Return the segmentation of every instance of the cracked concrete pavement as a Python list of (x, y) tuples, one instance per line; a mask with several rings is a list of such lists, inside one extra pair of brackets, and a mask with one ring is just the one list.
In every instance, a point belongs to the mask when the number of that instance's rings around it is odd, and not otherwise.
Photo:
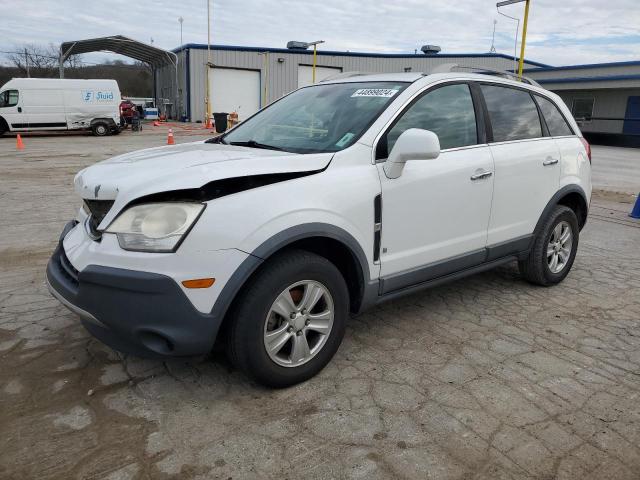
[[(640, 223), (627, 217), (629, 197), (598, 193), (571, 273), (562, 285), (547, 289), (523, 283), (513, 265), (394, 301), (351, 320), (338, 355), (318, 377), (288, 390), (268, 390), (251, 383), (217, 354), (201, 359), (160, 361), (123, 357), (88, 336), (75, 317), (47, 293), (43, 278), (45, 265), (62, 227), (78, 206), (70, 181), (78, 169), (116, 153), (163, 143), (164, 129), (101, 139), (79, 135), (26, 137), (27, 150), (15, 153), (12, 138), (0, 138), (0, 228), (0, 478), (181, 479), (343, 478), (474, 479), (640, 479)], [(205, 138), (188, 131), (176, 131), (177, 142)]]

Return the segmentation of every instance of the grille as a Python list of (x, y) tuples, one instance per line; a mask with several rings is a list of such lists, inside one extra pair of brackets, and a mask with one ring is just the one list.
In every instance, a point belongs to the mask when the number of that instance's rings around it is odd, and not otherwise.
[(89, 200), (85, 199), (84, 202), (90, 214), (88, 225), (91, 232), (96, 238), (100, 238), (101, 233), (98, 229), (99, 224), (100, 224), (115, 202), (111, 200)]
[(76, 286), (78, 285), (78, 270), (76, 270), (70, 262), (62, 246), (60, 246), (60, 250), (59, 261), (62, 273)]

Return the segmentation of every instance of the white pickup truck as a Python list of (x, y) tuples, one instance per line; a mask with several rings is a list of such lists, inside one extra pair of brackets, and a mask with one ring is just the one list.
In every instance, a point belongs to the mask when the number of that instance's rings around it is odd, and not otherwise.
[(112, 133), (119, 133), (121, 96), (117, 82), (113, 80), (41, 79), (43, 78), (14, 78), (0, 88), (0, 136), (8, 131), (16, 132), (58, 130), (91, 130), (95, 136), (103, 136)]

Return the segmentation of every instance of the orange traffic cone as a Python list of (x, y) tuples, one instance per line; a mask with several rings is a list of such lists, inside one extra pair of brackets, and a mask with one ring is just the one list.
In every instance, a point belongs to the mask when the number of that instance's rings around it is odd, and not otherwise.
[(18, 134), (16, 140), (16, 149), (18, 150), (22, 150), (25, 148), (20, 134)]
[(168, 132), (167, 143), (167, 145), (174, 145), (175, 143), (173, 132), (174, 131), (170, 128)]
[(205, 129), (211, 129), (212, 127), (212, 123), (210, 118), (207, 118), (206, 124), (205, 125)]

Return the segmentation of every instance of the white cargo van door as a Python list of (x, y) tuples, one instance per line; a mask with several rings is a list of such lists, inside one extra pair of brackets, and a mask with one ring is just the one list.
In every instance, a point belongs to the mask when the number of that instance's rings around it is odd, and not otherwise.
[[(22, 99), (19, 90), (14, 89), (11, 89), (0, 92), (0, 115), (4, 120), (9, 130), (26, 130), (28, 127), (28, 122), (22, 108)], [(0, 126), (1, 130), (5, 126)]]
[(237, 112), (240, 121), (246, 120), (250, 116), (257, 112), (260, 108), (261, 95), (260, 88), (261, 83), (259, 71), (227, 68), (212, 68), (210, 78), (211, 105), (212, 113), (221, 112), (228, 113)]
[(27, 116), (30, 130), (53, 129), (67, 129), (67, 124), (62, 90), (52, 89), (34, 89), (32, 90), (26, 90), (23, 96), (23, 111)]

